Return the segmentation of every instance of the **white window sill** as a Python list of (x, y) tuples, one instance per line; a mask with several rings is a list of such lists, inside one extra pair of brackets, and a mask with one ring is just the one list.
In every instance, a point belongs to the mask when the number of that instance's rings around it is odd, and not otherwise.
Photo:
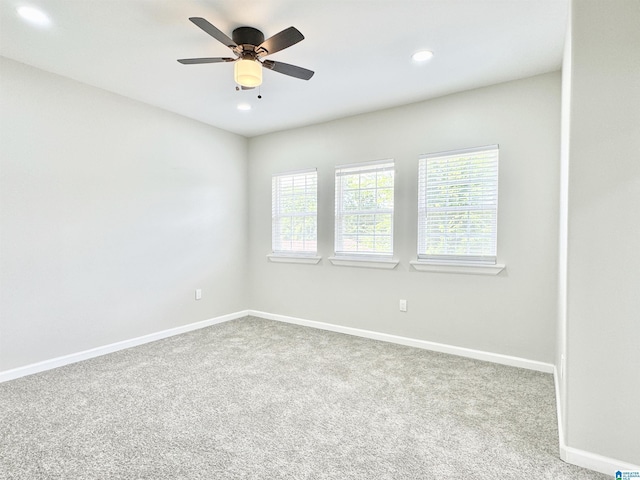
[(422, 261), (411, 261), (410, 263), (415, 270), (422, 272), (450, 273), (463, 274), (486, 275), (497, 275), (507, 267), (503, 264), (488, 265), (484, 264), (460, 263), (434, 263)]
[(328, 259), (333, 265), (342, 266), (383, 269), (394, 269), (398, 264), (400, 260), (391, 259), (371, 258), (337, 257), (328, 257)]
[(269, 261), (276, 263), (287, 263), (310, 264), (317, 264), (321, 261), (322, 257), (320, 256), (307, 256), (299, 255), (301, 256), (286, 255), (268, 254), (267, 257)]

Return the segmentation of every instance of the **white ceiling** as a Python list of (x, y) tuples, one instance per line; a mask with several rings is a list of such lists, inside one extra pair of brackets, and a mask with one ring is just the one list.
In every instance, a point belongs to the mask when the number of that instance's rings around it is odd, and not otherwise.
[[(0, 0), (0, 55), (113, 92), (249, 137), (271, 132), (418, 101), (460, 91), (556, 70), (561, 64), (569, 0)], [(177, 58), (228, 56), (232, 52), (187, 20), (195, 15), (205, 18), (229, 36), (235, 27), (247, 25), (261, 29), (267, 38), (292, 25), (307, 37), (303, 41), (267, 58), (308, 68), (317, 72), (308, 82), (265, 70), (260, 101), (255, 90), (236, 92), (232, 64), (181, 65)], [(22, 5), (38, 6), (51, 17), (51, 26), (43, 29), (26, 24), (15, 12)], [(425, 64), (415, 65), (410, 56), (419, 49), (431, 49), (436, 55)], [(251, 103), (252, 111), (237, 111), (238, 103)]]

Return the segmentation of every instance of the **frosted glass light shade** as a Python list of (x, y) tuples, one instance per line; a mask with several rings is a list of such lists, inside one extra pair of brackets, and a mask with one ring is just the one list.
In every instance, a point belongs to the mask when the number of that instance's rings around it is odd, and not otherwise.
[(234, 71), (234, 76), (235, 82), (239, 85), (247, 87), (256, 87), (262, 84), (262, 66), (258, 61), (247, 59), (242, 59), (235, 62)]

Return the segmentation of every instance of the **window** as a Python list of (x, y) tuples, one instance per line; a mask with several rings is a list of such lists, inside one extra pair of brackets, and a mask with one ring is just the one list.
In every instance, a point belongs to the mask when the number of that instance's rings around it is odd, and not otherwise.
[(488, 146), (421, 156), (419, 160), (418, 237), (418, 260), (438, 262), (496, 264), (498, 180), (498, 145)]
[(381, 161), (336, 167), (335, 236), (335, 256), (366, 256), (391, 257), (393, 253), (394, 172), (394, 160)]
[(317, 173), (316, 169), (278, 174), (274, 174), (272, 178), (272, 249), (274, 254), (300, 256), (315, 255), (317, 251)]

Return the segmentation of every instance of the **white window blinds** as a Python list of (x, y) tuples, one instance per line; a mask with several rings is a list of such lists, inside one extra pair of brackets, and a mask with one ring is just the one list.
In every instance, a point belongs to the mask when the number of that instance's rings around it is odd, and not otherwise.
[(297, 255), (316, 255), (317, 249), (317, 169), (307, 170), (272, 175), (272, 250), (274, 254)]
[(335, 254), (347, 256), (359, 255), (380, 256), (391, 256), (393, 252), (394, 175), (394, 160), (385, 160), (351, 165), (336, 166), (335, 179), (336, 187), (335, 196)]
[(489, 263), (496, 264), (498, 187), (498, 145), (482, 147), (425, 155), (419, 157), (418, 240), (418, 260)]

